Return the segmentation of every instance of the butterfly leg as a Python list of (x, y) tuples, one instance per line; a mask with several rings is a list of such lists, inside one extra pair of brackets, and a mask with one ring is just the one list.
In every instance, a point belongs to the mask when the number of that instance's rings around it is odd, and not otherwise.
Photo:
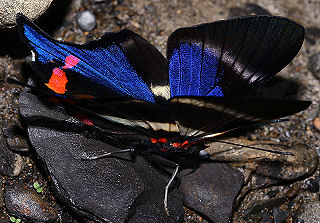
[(122, 153), (135, 152), (135, 149), (134, 148), (130, 148), (128, 149), (120, 150), (118, 151), (110, 152), (100, 155), (94, 156), (90, 156), (82, 157), (82, 160), (94, 160), (103, 158), (113, 156), (113, 155)]
[(175, 165), (176, 165), (175, 169), (168, 183), (165, 188), (164, 204), (164, 207), (167, 215), (169, 216), (168, 203), (167, 201), (168, 197), (168, 191), (171, 184), (176, 176), (179, 169), (179, 164), (176, 163)]

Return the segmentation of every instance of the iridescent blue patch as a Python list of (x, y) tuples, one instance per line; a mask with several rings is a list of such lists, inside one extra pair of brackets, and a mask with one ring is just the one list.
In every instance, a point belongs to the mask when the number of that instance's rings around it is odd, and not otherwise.
[(220, 79), (223, 75), (223, 70), (218, 71), (219, 59), (216, 55), (212, 50), (207, 48), (203, 48), (202, 45), (194, 43), (191, 44), (185, 43), (178, 48), (173, 51), (169, 60), (169, 76), (171, 93), (171, 97), (180, 96), (213, 96), (220, 97), (224, 96), (221, 88), (218, 84)]

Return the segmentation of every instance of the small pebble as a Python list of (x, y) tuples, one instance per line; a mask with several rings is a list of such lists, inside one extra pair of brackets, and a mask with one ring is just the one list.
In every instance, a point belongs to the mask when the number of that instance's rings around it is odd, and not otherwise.
[(0, 174), (6, 175), (9, 176), (18, 176), (21, 172), (23, 168), (23, 161), (21, 156), (17, 154), (16, 154), (9, 150), (6, 139), (3, 134), (2, 130), (0, 128)]
[(276, 196), (279, 192), (279, 190), (272, 190), (268, 192), (267, 195), (268, 195), (272, 198)]
[(311, 44), (315, 44), (316, 42), (320, 37), (320, 29), (317, 27), (306, 27), (306, 40), (310, 42)]
[(305, 183), (307, 186), (306, 190), (311, 191), (309, 192), (315, 193), (319, 192), (319, 183), (316, 179), (312, 178), (307, 180), (306, 179)]
[(316, 117), (313, 122), (314, 127), (318, 130), (320, 131), (320, 117)]
[(78, 13), (77, 18), (77, 22), (82, 31), (91, 31), (95, 29), (96, 25), (96, 18), (92, 12), (88, 11), (85, 11)]
[(313, 54), (309, 59), (308, 65), (307, 65), (309, 70), (310, 70), (317, 79), (320, 79), (320, 52)]
[(287, 212), (280, 209), (281, 208), (274, 207), (273, 210), (273, 215), (274, 223), (282, 223), (286, 222), (287, 216), (288, 218), (288, 214)]
[(58, 218), (57, 211), (50, 206), (47, 202), (43, 200), (39, 194), (34, 190), (27, 187), (28, 186), (17, 184), (19, 185), (7, 185), (5, 189), (5, 202), (7, 210), (13, 215), (22, 218), (27, 219), (32, 222), (50, 222)]

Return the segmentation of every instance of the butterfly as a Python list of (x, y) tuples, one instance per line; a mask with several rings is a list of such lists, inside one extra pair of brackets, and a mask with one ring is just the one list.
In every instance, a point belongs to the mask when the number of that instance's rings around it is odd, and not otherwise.
[[(100, 39), (81, 45), (52, 39), (25, 16), (18, 14), (17, 19), (19, 32), (22, 40), (31, 51), (37, 85), (34, 90), (59, 100), (67, 108), (74, 113), (74, 117), (89, 126), (103, 132), (109, 145), (119, 147), (118, 153), (132, 152), (151, 158), (156, 157), (169, 162), (175, 169), (165, 191), (164, 207), (168, 215), (167, 200), (168, 189), (178, 171), (179, 165), (175, 160), (180, 157), (197, 155), (206, 148), (205, 143), (215, 137), (237, 129), (250, 127), (302, 111), (311, 104), (307, 101), (297, 101), (266, 99), (256, 99), (245, 97), (249, 92), (270, 79), (288, 64), (296, 55), (301, 47), (304, 37), (304, 28), (290, 19), (272, 16), (252, 16), (213, 22), (175, 30), (168, 39), (166, 58), (152, 45), (136, 33), (125, 29), (118, 32), (104, 34)], [(88, 158), (94, 159), (115, 154), (108, 153)]]

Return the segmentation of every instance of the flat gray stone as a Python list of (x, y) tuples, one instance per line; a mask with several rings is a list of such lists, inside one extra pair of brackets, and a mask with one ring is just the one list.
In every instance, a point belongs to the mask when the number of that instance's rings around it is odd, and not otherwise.
[(117, 223), (126, 222), (150, 222), (150, 218), (154, 222), (178, 222), (183, 219), (184, 211), (181, 199), (176, 188), (170, 190), (168, 201), (170, 216), (166, 215), (163, 204), (164, 194), (164, 189), (169, 179), (169, 175), (153, 167), (147, 160), (139, 156), (132, 160), (129, 154), (122, 154), (119, 158), (113, 157), (90, 161), (82, 161), (83, 155), (98, 154), (121, 149), (111, 146), (93, 136), (87, 126), (77, 121), (64, 113), (62, 107), (44, 103), (37, 97), (30, 93), (23, 93), (20, 97), (20, 111), (28, 127), (29, 138), (44, 168), (49, 176), (58, 197), (77, 214), (96, 222), (113, 222)]
[(194, 170), (190, 169), (182, 170), (180, 174), (181, 178), (180, 192), (182, 195), (184, 204), (188, 207), (206, 216), (214, 222), (225, 223), (229, 222), (233, 212), (233, 204), (242, 187), (244, 179), (243, 175), (238, 171), (224, 163), (215, 163), (204, 163)]

